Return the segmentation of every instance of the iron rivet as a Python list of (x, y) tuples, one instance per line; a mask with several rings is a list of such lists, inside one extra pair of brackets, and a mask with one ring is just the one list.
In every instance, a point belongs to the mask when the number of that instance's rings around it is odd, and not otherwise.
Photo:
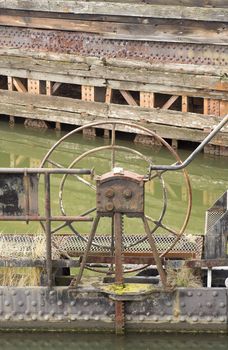
[(94, 317), (94, 320), (97, 321), (101, 318), (99, 317), (98, 315)]
[(186, 318), (183, 316), (181, 316), (180, 319), (181, 322), (185, 322)]
[(208, 302), (207, 305), (210, 309), (212, 307), (212, 303)]
[(66, 311), (64, 311), (64, 316), (68, 316), (68, 312)]
[(49, 315), (45, 315), (44, 318), (47, 322), (49, 319)]
[(127, 315), (126, 318), (129, 322), (130, 321), (132, 320), (132, 317), (129, 315)]
[(78, 316), (81, 316), (82, 312), (83, 311), (78, 311)]
[(37, 316), (36, 315), (32, 315), (32, 320), (35, 321), (37, 320)]
[(207, 318), (208, 323), (209, 322), (213, 321), (212, 320), (212, 319), (209, 315)]
[(59, 321), (63, 320), (63, 319), (62, 315), (58, 315), (58, 320), (61, 320)]
[(20, 314), (19, 317), (18, 315), (19, 320), (23, 320), (24, 318), (24, 316)]
[(198, 317), (195, 316), (192, 318), (193, 322), (197, 322), (198, 321)]
[(18, 306), (23, 306), (24, 305), (23, 301), (19, 301), (18, 304)]
[(183, 302), (182, 301), (180, 305), (182, 306), (180, 307), (185, 307), (187, 305)]
[(153, 318), (156, 323), (158, 321), (158, 317), (156, 316)]
[(13, 290), (12, 293), (13, 297), (14, 296), (17, 294), (15, 290)]
[(75, 301), (71, 301), (70, 305), (73, 306), (75, 306), (76, 302)]
[(26, 310), (25, 313), (26, 315), (30, 315), (30, 311), (28, 310)]
[(31, 305), (35, 307), (36, 305), (37, 307), (37, 302), (36, 301), (32, 301)]
[(226, 320), (226, 318), (224, 317), (220, 317), (220, 321), (223, 322), (227, 321)]
[(85, 317), (84, 315), (84, 320), (87, 321), (89, 320), (89, 316), (87, 314)]
[(198, 296), (202, 296), (202, 292), (199, 291), (197, 294)]
[(188, 291), (187, 295), (190, 297), (194, 294), (190, 291)]
[(72, 315), (71, 317), (71, 321), (75, 321), (76, 319), (76, 317)]
[(144, 321), (145, 317), (142, 315), (140, 315), (139, 318), (140, 321)]
[(226, 307), (225, 306), (225, 303), (222, 302), (218, 305), (222, 308)]
[(55, 291), (53, 290), (52, 289), (49, 293), (50, 297), (51, 296), (55, 295)]
[(146, 316), (149, 316), (150, 314), (150, 312), (148, 312), (147, 311)]
[(63, 304), (63, 303), (60, 299), (57, 303), (58, 306), (62, 306)]
[(168, 316), (167, 319), (168, 322), (171, 322), (172, 318), (171, 316)]
[(25, 293), (26, 296), (29, 296), (30, 295), (30, 291), (28, 290), (26, 290)]
[(41, 316), (43, 316), (44, 312), (42, 311), (40, 311), (39, 314)]
[(10, 306), (10, 303), (7, 299), (4, 304), (6, 305), (4, 306)]
[(55, 315), (55, 311), (53, 310), (51, 310), (50, 313), (51, 316), (54, 316)]
[(215, 291), (212, 293), (214, 297), (218, 296), (218, 292), (216, 291)]
[(6, 314), (5, 317), (6, 320), (9, 320), (11, 316), (8, 314)]
[(88, 301), (86, 301), (82, 304), (85, 306), (88, 306)]

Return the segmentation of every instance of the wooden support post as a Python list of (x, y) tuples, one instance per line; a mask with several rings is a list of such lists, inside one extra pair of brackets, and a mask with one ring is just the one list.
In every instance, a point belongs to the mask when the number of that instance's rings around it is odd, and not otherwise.
[(110, 104), (112, 99), (113, 91), (113, 89), (109, 87), (107, 87), (106, 90), (105, 99), (105, 103)]
[(137, 102), (136, 102), (132, 96), (129, 91), (124, 90), (120, 90), (121, 95), (122, 95), (128, 104), (132, 106), (138, 106)]
[(174, 139), (172, 139), (172, 148), (176, 150), (178, 147), (178, 140)]
[[(8, 85), (8, 89), (9, 91), (13, 91), (13, 78), (9, 76), (8, 75), (8, 79), (7, 81)], [(9, 118), (9, 126), (12, 127), (15, 125), (15, 117), (10, 115)]]
[[(81, 99), (88, 102), (93, 102), (94, 100), (95, 94), (95, 90), (94, 86), (82, 85), (81, 88)], [(87, 129), (83, 129), (83, 135), (89, 137), (95, 137), (96, 135), (96, 129), (94, 128), (85, 128)]]
[[(28, 119), (30, 118), (26, 119), (24, 123), (25, 127), (30, 127), (35, 128), (44, 129), (48, 128), (47, 124), (44, 120), (34, 119)], [(41, 91), (41, 89), (40, 80), (28, 79), (28, 93), (31, 94), (36, 95), (40, 95)]]
[(184, 95), (182, 95), (182, 112), (188, 112), (188, 96)]
[[(58, 89), (61, 84), (62, 83), (54, 83), (53, 85), (51, 81), (46, 81), (46, 95), (50, 96), (54, 94), (57, 89)], [(55, 129), (57, 130), (61, 130), (61, 124), (60, 122), (56, 122), (55, 125)]]
[(141, 107), (150, 108), (154, 108), (154, 93), (152, 92), (146, 92), (140, 91), (140, 105)]

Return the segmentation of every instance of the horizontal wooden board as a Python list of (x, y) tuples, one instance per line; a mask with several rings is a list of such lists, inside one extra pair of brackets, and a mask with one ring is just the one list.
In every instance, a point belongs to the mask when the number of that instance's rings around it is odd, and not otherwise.
[(228, 25), (223, 23), (196, 22), (188, 21), (184, 23), (179, 21), (161, 20), (155, 19), (152, 24), (132, 24), (95, 21), (85, 21), (68, 19), (50, 18), (45, 18), (26, 16), (17, 16), (0, 14), (0, 25), (9, 26), (13, 26), (29, 28), (49, 29), (60, 30), (67, 30), (81, 32), (94, 33), (102, 35), (102, 37), (110, 39), (136, 40), (145, 41), (173, 42), (196, 43), (227, 45), (228, 43)]
[(0, 0), (0, 8), (11, 9), (57, 12), (83, 14), (99, 14), (108, 15), (129, 16), (144, 17), (165, 18), (188, 19), (192, 20), (213, 21), (226, 22), (228, 15), (228, 9), (226, 8), (201, 7), (181, 6), (176, 5), (152, 4), (137, 3), (133, 2), (132, 3), (109, 1), (111, 2), (103, 1), (79, 1), (61, 0), (57, 1), (39, 0), (40, 1), (32, 0)]
[[(150, 109), (138, 107), (111, 104), (107, 104), (96, 102), (89, 102), (68, 98), (52, 96), (34, 95), (0, 90), (0, 106), (1, 114), (12, 115), (50, 121), (57, 121), (70, 124), (79, 125), (85, 124), (92, 121), (125, 120), (142, 124), (155, 128), (158, 132), (166, 130), (167, 134), (162, 134), (163, 137), (195, 141), (199, 141), (199, 135), (205, 135), (204, 129), (213, 128), (221, 119), (221, 117), (209, 116), (192, 113), (184, 113), (173, 111), (157, 109)], [(228, 126), (226, 126), (217, 138), (212, 141), (212, 143), (228, 146)]]
[[(143, 84), (149, 84), (163, 86), (171, 88), (176, 87), (181, 88), (205, 90), (211, 97), (210, 91), (226, 92), (222, 96), (223, 100), (227, 98), (228, 85), (228, 81), (226, 77), (226, 68), (222, 69), (218, 68), (217, 75), (211, 75), (208, 69), (208, 73), (204, 73), (199, 65), (199, 74), (197, 74), (197, 67), (192, 67), (193, 71), (186, 65), (187, 72), (182, 65), (171, 65), (171, 67), (168, 65), (143, 65), (136, 64), (132, 66), (127, 62), (111, 59), (103, 60), (98, 59), (78, 62), (71, 62), (40, 59), (26, 56), (26, 57), (9, 56), (4, 54), (0, 55), (0, 74), (11, 76), (70, 83), (75, 84), (87, 84), (97, 86), (107, 86), (107, 81), (118, 81), (134, 83), (134, 90), (136, 90), (136, 84), (140, 84), (140, 91)], [(213, 74), (216, 72), (213, 70)]]

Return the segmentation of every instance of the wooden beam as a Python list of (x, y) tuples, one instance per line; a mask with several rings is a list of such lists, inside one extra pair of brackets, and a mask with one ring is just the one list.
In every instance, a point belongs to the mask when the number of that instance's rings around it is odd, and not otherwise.
[(132, 96), (129, 91), (121, 90), (120, 91), (121, 95), (122, 95), (128, 104), (132, 106), (138, 106), (137, 102), (135, 100)]
[(184, 95), (182, 95), (182, 112), (188, 112), (188, 96)]
[(113, 91), (113, 89), (109, 87), (107, 87), (106, 90), (105, 99), (105, 103), (110, 104), (112, 99)]
[(20, 79), (14, 77), (13, 80), (13, 84), (17, 90), (17, 91), (22, 93), (26, 93), (27, 91), (26, 87), (24, 86)]
[[(174, 87), (186, 87), (189, 89), (198, 89), (222, 91), (228, 91), (228, 82), (225, 76), (225, 69), (219, 69), (217, 75), (207, 74), (206, 72), (199, 74), (195, 71), (190, 73), (178, 65), (176, 65), (176, 70), (160, 66), (159, 64), (159, 68), (151, 65), (144, 67), (138, 61), (138, 66), (132, 66), (126, 61), (121, 63), (116, 60), (98, 60), (96, 59), (89, 64), (82, 63), (83, 68), (79, 70), (78, 63), (73, 63), (62, 61), (35, 59), (21, 56), (19, 57), (5, 55), (3, 56), (0, 55), (0, 74), (21, 77), (29, 77), (35, 79), (35, 74), (41, 80), (47, 80), (59, 82), (66, 82), (79, 84), (86, 85), (86, 78), (93, 82), (93, 86), (105, 86), (105, 80), (128, 82), (136, 82), (139, 84), (146, 84), (163, 85), (171, 89)], [(64, 76), (64, 80), (59, 80), (59, 76)], [(50, 75), (47, 77), (47, 72)]]
[(167, 23), (167, 20), (161, 19), (154, 19), (153, 23), (145, 24), (138, 23), (130, 24), (116, 22), (113, 26), (113, 22), (89, 21), (56, 18), (43, 18), (39, 17), (7, 15), (0, 14), (0, 25), (7, 26), (44, 29), (61, 30), (101, 34), (103, 38), (114, 39), (148, 41), (171, 42), (198, 43), (220, 45), (227, 45), (228, 25), (219, 23), (185, 21), (185, 25), (184, 27), (182, 21), (178, 20)]
[(167, 102), (160, 108), (163, 109), (169, 109), (173, 104), (179, 97), (180, 96), (171, 96)]
[(154, 94), (155, 93), (151, 92), (140, 91), (140, 105), (141, 107), (150, 108), (154, 108)]
[[(144, 108), (133, 106), (124, 105), (108, 104), (97, 102), (88, 102), (70, 98), (54, 96), (23, 94), (2, 90), (0, 90), (0, 109), (2, 114), (26, 117), (26, 114), (32, 118), (38, 118), (42, 120), (59, 121), (65, 123), (79, 125), (96, 120), (98, 121), (111, 120), (121, 120), (126, 121), (126, 114), (129, 121), (143, 124), (156, 126), (155, 130), (160, 130), (163, 125), (165, 129), (173, 127), (179, 129), (177, 135), (173, 133), (171, 139), (187, 139), (190, 134), (189, 140), (198, 142), (199, 138), (194, 136), (201, 129), (204, 135), (208, 135), (204, 130), (205, 127), (213, 128), (222, 118), (216, 116), (202, 115), (194, 113), (184, 113), (176, 111)], [(221, 145), (228, 146), (228, 126), (224, 126), (223, 131), (218, 138), (213, 139), (212, 143), (220, 142)], [(186, 136), (183, 135), (183, 130), (189, 130)], [(162, 135), (168, 138), (168, 136)]]
[(228, 9), (226, 8), (195, 7), (172, 5), (156, 5), (137, 3), (133, 3), (129, 6), (128, 2), (87, 1), (77, 1), (77, 2), (68, 0), (55, 2), (57, 1), (39, 0), (40, 1), (31, 0), (25, 0), (21, 1), (15, 0), (0, 0), (0, 8), (9, 9), (41, 11), (56, 12), (80, 14), (89, 14), (93, 15), (97, 14), (104, 15), (131, 16), (141, 17), (186, 19), (200, 21), (215, 21), (226, 22), (228, 15)]

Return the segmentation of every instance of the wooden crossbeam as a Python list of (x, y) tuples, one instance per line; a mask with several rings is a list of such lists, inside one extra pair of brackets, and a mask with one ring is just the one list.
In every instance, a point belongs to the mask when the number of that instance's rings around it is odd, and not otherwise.
[(138, 106), (137, 102), (136, 102), (132, 96), (129, 91), (124, 90), (120, 90), (121, 95), (122, 95), (128, 104), (132, 106)]
[(169, 109), (172, 105), (178, 98), (180, 96), (175, 96), (175, 95), (170, 98), (169, 99), (161, 108), (162, 109)]
[(24, 86), (20, 79), (16, 78), (11, 79), (13, 80), (13, 84), (17, 90), (17, 91), (22, 93), (26, 93), (27, 91), (26, 87)]

